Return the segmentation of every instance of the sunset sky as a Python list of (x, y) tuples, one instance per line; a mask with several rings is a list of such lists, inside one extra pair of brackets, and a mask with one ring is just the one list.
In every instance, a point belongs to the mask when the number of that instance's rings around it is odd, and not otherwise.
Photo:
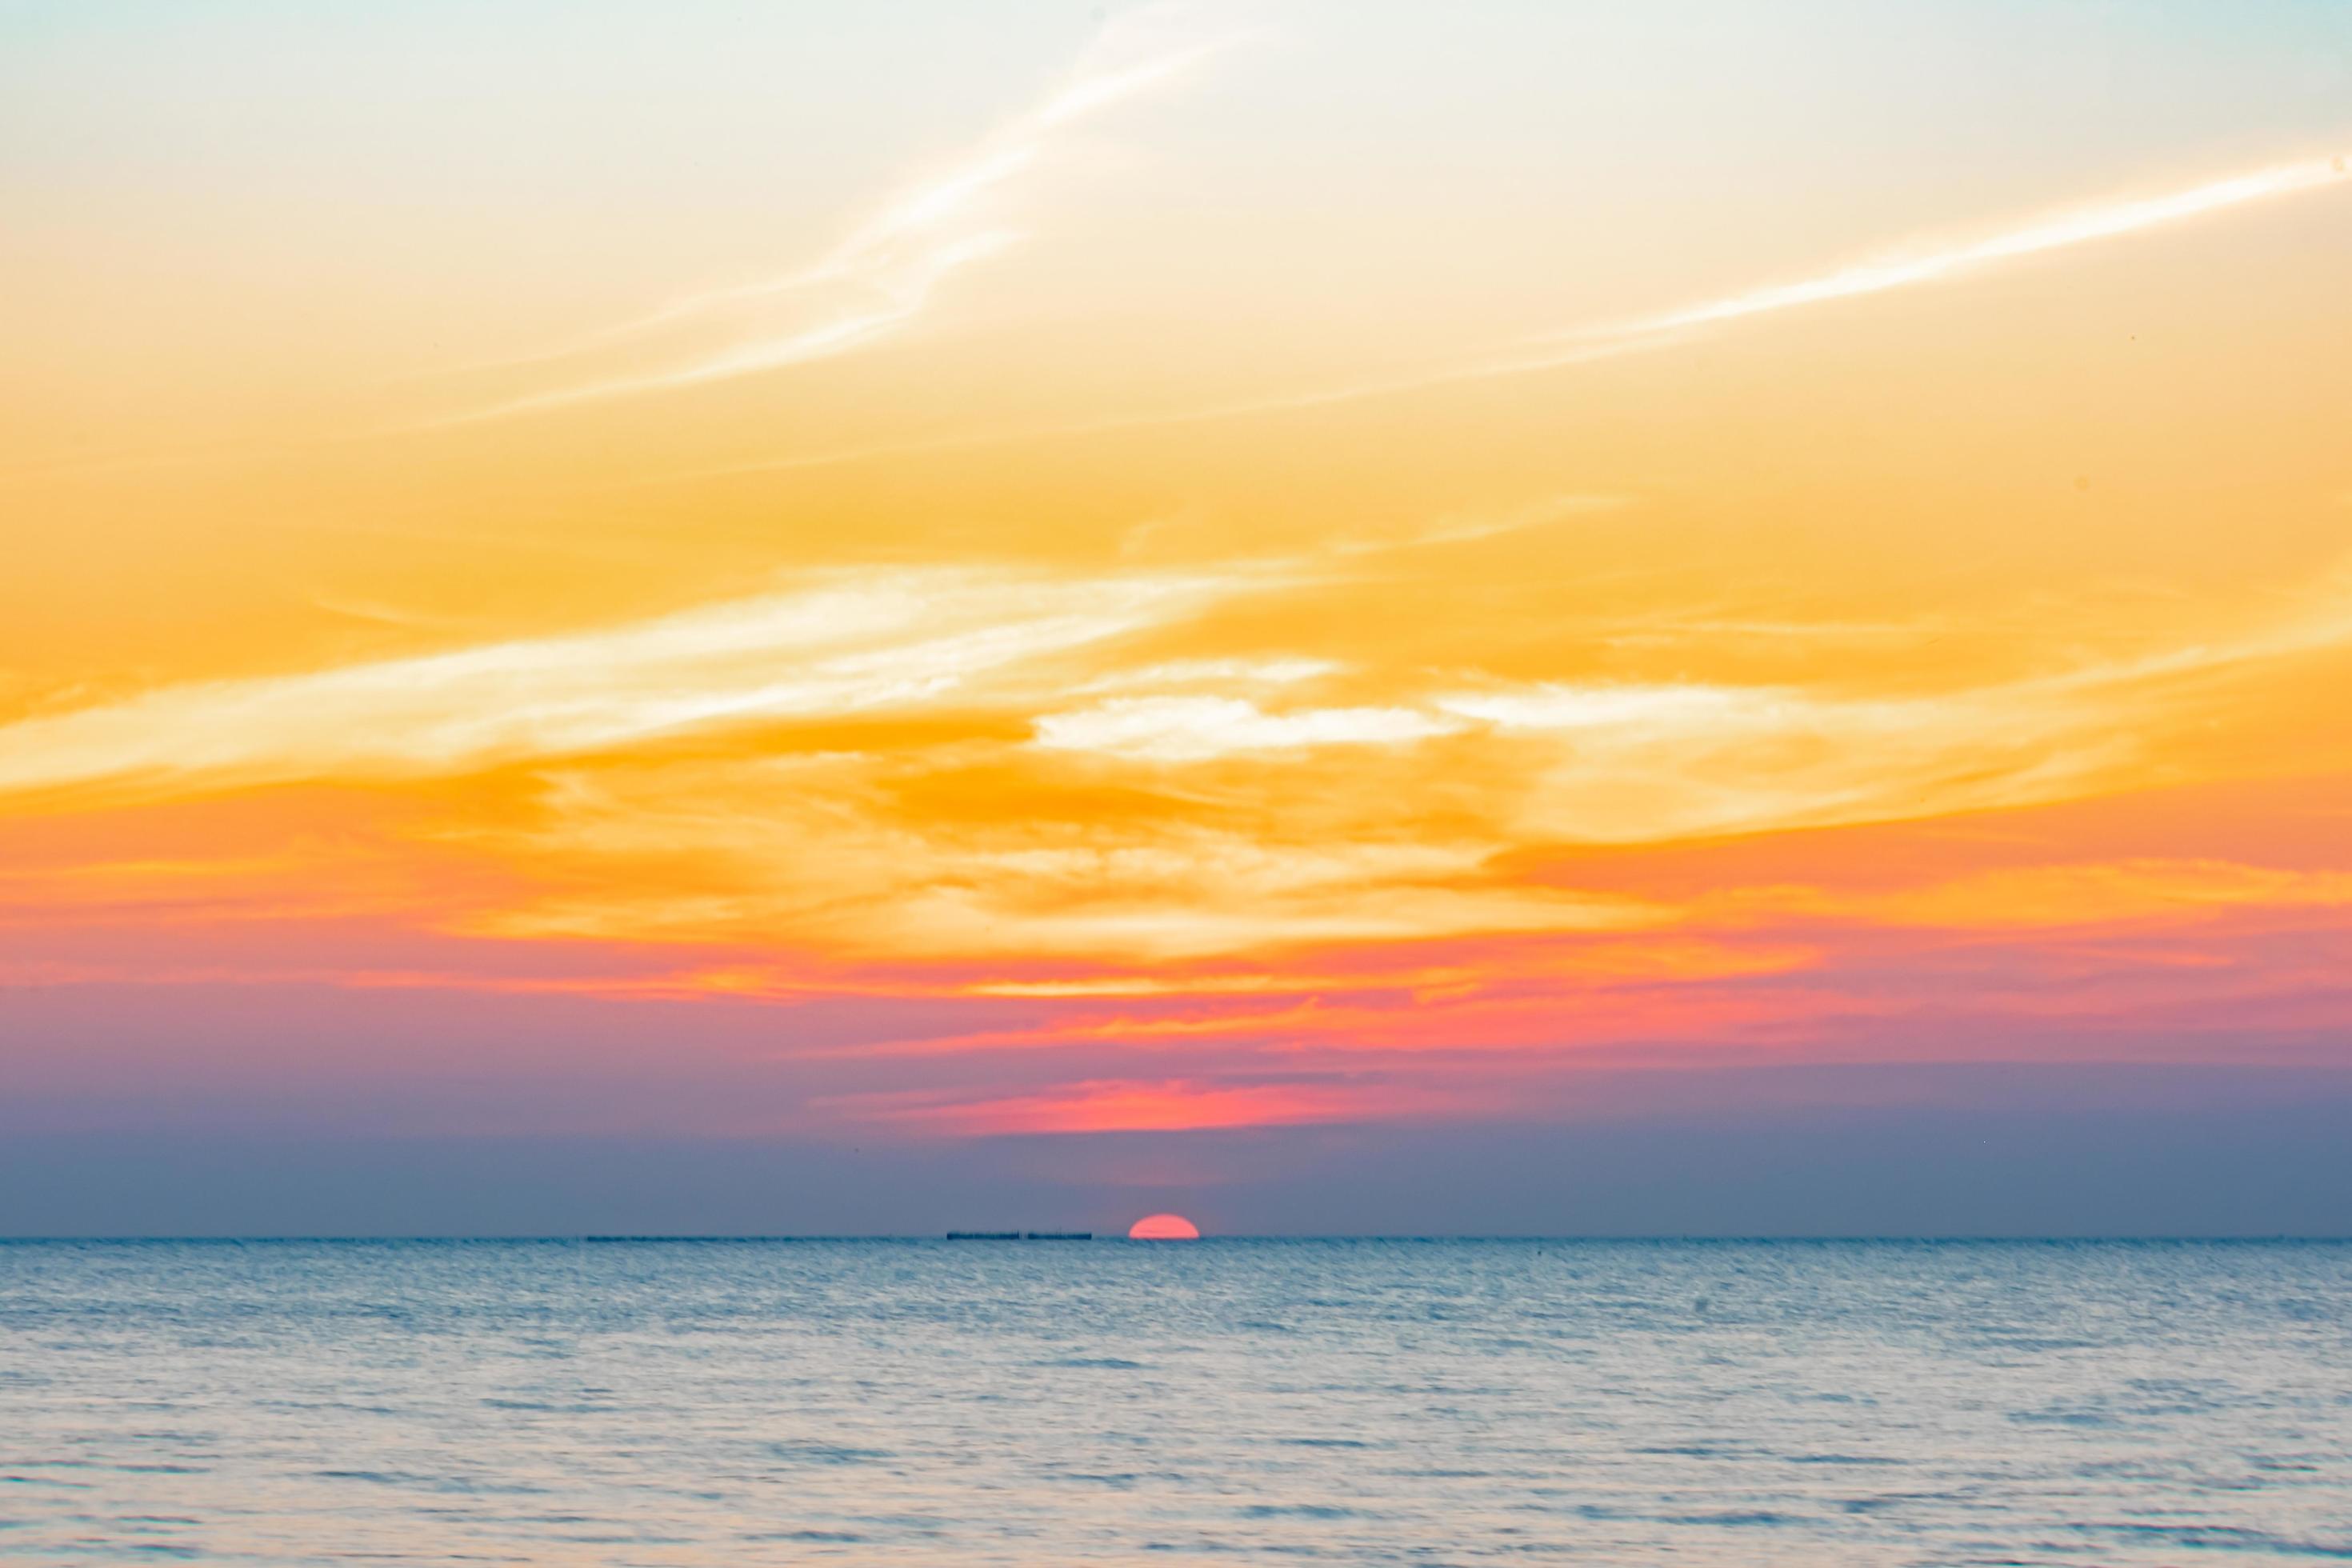
[[(1591, 1206), (1595, 1173), (1782, 1184), (1746, 1226), (1834, 1227), (1872, 1184), (1920, 1196), (1917, 1225), (2200, 1227), (2352, 1225), (2352, 1169), (2302, 1115), (2352, 1102), (2352, 17), (2342, 4), (1501, 5), (8, 4), (0, 20), (0, 1228), (885, 1228), (1127, 1221), (1171, 1206), (1215, 1229), (1677, 1226), (1681, 1208)], [(2010, 1208), (1934, 1205), (2040, 1171)], [(454, 1185), (541, 1182), (525, 1210)], [(2179, 1201), (2133, 1209), (2134, 1170)], [(2276, 1207), (2333, 1181), (2335, 1208)]]

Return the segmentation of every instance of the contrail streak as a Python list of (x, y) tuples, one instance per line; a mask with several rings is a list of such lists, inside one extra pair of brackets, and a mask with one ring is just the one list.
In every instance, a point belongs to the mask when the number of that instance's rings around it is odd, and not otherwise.
[(1948, 249), (1865, 262), (1810, 279), (1744, 291), (1609, 327), (1559, 335), (1582, 338), (1649, 337), (1710, 326), (1744, 318), (1933, 282), (1996, 263), (2126, 235), (2263, 200), (2342, 183), (2348, 177), (2345, 154), (2272, 166), (2158, 196), (2092, 205)]

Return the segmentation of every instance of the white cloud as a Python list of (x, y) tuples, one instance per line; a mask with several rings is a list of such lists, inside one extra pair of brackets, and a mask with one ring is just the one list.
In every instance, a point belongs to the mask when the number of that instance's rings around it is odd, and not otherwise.
[(1289, 686), (1339, 673), (1344, 667), (1335, 661), (1304, 657), (1266, 659), (1213, 658), (1178, 660), (1108, 673), (1076, 689), (1082, 693), (1147, 690), (1185, 687)]
[(1092, 752), (1157, 762), (1199, 762), (1236, 753), (1287, 751), (1334, 745), (1393, 745), (1412, 742), (1461, 727), (1455, 721), (1408, 707), (1314, 708), (1271, 714), (1250, 700), (1215, 695), (1116, 699), (1087, 709), (1040, 718), (1035, 726), (1036, 743), (1051, 749)]
[(1887, 256), (1804, 279), (1738, 292), (1578, 336), (1654, 337), (1751, 316), (1943, 279), (2000, 262), (2126, 235), (2274, 197), (2345, 183), (2352, 177), (2343, 155), (2284, 163), (2155, 196), (2091, 204), (1964, 244), (1933, 250)]
[(1222, 592), (1204, 579), (1138, 576), (1050, 581), (951, 571), (867, 574), (604, 629), (301, 674), (167, 687), (126, 702), (0, 725), (0, 792), (55, 788), (134, 775), (227, 774), (244, 780), (426, 773), (603, 748), (688, 730), (786, 718), (842, 714), (936, 701), (1023, 661), (1138, 630), (1195, 607)]

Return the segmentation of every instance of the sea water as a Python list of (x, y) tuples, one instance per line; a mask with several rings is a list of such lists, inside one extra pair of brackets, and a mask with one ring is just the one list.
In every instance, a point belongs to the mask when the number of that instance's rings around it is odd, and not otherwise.
[(1212, 1241), (1202, 1243), (625, 1242), (0, 1245), (0, 1560), (58, 1563), (716, 1564), (1173, 1563), (1872, 1564), (2263, 1563), (2352, 1558), (2352, 1245)]

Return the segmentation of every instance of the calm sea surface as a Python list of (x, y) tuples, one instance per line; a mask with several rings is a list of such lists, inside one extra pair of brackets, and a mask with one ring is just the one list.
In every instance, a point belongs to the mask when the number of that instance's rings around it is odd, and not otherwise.
[(2162, 1563), (2352, 1559), (2352, 1247), (2336, 1245), (1233, 1243), (21, 1244), (0, 1246), (0, 1561), (639, 1564), (1210, 1563)]

